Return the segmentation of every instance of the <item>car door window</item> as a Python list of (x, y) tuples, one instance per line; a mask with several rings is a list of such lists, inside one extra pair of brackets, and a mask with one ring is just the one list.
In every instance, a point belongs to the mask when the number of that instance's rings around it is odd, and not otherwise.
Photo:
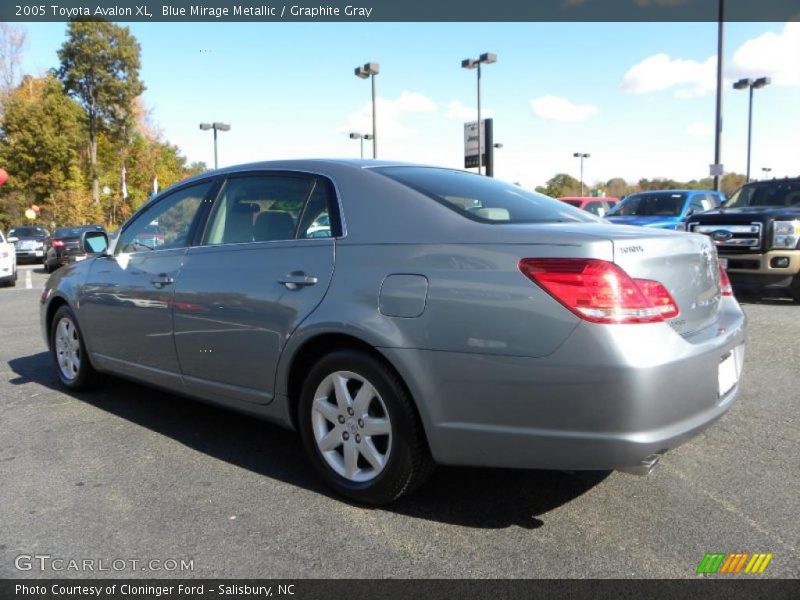
[(188, 239), (192, 224), (202, 203), (212, 184), (211, 181), (181, 189), (162, 199), (139, 215), (134, 222), (123, 231), (116, 248), (116, 254), (185, 247), (189, 243)]
[(692, 214), (702, 212), (705, 210), (703, 201), (705, 196), (697, 194), (693, 196), (688, 209), (688, 214)]
[(331, 195), (325, 180), (299, 175), (270, 175), (231, 178), (226, 182), (215, 204), (203, 243), (209, 245), (289, 240), (299, 237), (330, 237), (335, 228), (331, 228)]
[(607, 211), (607, 204), (603, 201), (592, 201), (587, 203), (584, 209), (585, 210), (593, 214), (603, 217)]

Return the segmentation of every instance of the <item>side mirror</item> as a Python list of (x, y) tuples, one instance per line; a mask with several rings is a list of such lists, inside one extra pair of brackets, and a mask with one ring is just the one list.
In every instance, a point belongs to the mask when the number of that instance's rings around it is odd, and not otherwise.
[(87, 254), (104, 254), (108, 247), (108, 238), (105, 232), (97, 231), (85, 231), (81, 237), (81, 246)]
[(16, 237), (8, 237), (7, 240), (8, 243), (15, 244), (18, 240), (18, 238)]

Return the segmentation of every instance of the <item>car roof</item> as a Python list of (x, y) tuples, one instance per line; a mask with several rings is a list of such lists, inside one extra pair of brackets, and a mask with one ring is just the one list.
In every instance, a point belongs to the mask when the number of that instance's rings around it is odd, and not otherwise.
[[(313, 172), (327, 167), (350, 168), (354, 170), (366, 170), (383, 167), (404, 167), (437, 168), (448, 170), (460, 170), (450, 167), (395, 161), (373, 159), (323, 158), (310, 159), (293, 159), (244, 163), (207, 171), (180, 181), (175, 186), (182, 185), (216, 176), (247, 171), (268, 170), (293, 170)], [(160, 195), (169, 188), (159, 191)]]
[(673, 194), (682, 193), (702, 193), (707, 192), (716, 193), (720, 193), (715, 190), (707, 189), (666, 189), (662, 190), (649, 190), (638, 192), (634, 192), (629, 195), (638, 194), (652, 194), (675, 193)]

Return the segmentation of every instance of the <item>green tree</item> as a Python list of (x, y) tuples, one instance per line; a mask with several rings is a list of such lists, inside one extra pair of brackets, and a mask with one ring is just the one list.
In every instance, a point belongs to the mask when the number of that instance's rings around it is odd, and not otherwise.
[(576, 196), (580, 195), (581, 184), (578, 180), (567, 174), (561, 173), (556, 175), (546, 182), (545, 186), (537, 186), (535, 191), (555, 198), (567, 196)]
[(133, 125), (134, 101), (145, 89), (139, 77), (140, 63), (140, 46), (128, 28), (105, 22), (73, 21), (68, 24), (67, 39), (57, 53), (61, 64), (57, 74), (67, 92), (79, 101), (85, 110), (89, 142), (90, 175), (93, 202), (100, 203), (100, 187), (97, 160), (98, 135), (103, 132), (113, 138), (126, 138)]
[(633, 187), (626, 182), (623, 178), (615, 177), (608, 180), (605, 185), (606, 194), (611, 197), (621, 198), (628, 195), (633, 191)]
[(83, 193), (84, 187), (80, 153), (84, 113), (80, 106), (65, 94), (59, 81), (50, 75), (40, 78), (25, 76), (20, 84), (6, 99), (0, 134), (0, 161), (10, 174), (9, 181), (1, 192), (11, 203), (12, 197), (11, 192), (17, 192), (17, 200), (24, 197), (27, 204), (40, 203), (45, 210), (41, 217), (48, 216), (51, 220), (60, 221), (58, 216), (63, 208), (58, 201), (59, 194), (68, 191)]
[(729, 197), (737, 190), (746, 183), (746, 175), (731, 172), (724, 174), (720, 181), (720, 191)]

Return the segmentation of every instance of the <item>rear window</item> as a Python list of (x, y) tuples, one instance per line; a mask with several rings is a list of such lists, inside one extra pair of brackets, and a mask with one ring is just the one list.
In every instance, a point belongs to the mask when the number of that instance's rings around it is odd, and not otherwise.
[(800, 181), (786, 181), (784, 182), (768, 182), (761, 184), (744, 186), (736, 192), (725, 206), (726, 208), (737, 207), (764, 206), (787, 207), (800, 207)]
[(467, 218), (489, 224), (547, 222), (597, 222), (597, 218), (590, 214), (572, 207), (561, 201), (491, 178), (461, 171), (428, 167), (380, 167), (373, 170), (431, 198)]
[(86, 226), (70, 227), (59, 227), (54, 231), (53, 238), (79, 237), (84, 231), (104, 231), (104, 227), (97, 225), (84, 225)]
[(612, 208), (606, 216), (678, 216), (682, 213), (687, 197), (687, 193), (666, 193), (632, 194)]
[(580, 208), (580, 206), (582, 202), (581, 200), (563, 200), (563, 202), (575, 207)]
[(33, 237), (45, 235), (45, 230), (41, 228), (37, 227), (18, 227), (10, 230), (9, 232), (9, 236), (24, 237)]

